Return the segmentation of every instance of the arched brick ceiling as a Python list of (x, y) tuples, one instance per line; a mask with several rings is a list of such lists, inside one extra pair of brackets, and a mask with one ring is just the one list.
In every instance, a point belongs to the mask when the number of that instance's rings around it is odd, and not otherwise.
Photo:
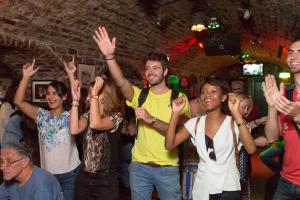
[[(124, 70), (134, 79), (142, 64), (142, 58), (149, 52), (155, 50), (161, 50), (170, 54), (173, 61), (172, 71), (181, 74), (193, 74), (204, 76), (225, 68), (237, 62), (237, 58), (229, 56), (217, 56), (209, 57), (196, 45), (189, 45), (189, 41), (195, 36), (190, 30), (192, 14), (195, 10), (203, 12), (208, 18), (217, 17), (224, 25), (226, 32), (240, 32), (242, 40), (242, 50), (250, 53), (252, 58), (284, 65), (285, 61), (285, 55), (277, 59), (278, 46), (287, 47), (299, 33), (300, 5), (297, 0), (154, 0), (150, 1), (142, 0), (79, 0), (74, 1), (64, 0), (25, 0), (0, 0), (0, 67), (9, 67), (13, 76), (20, 72), (20, 68), (24, 62), (36, 57), (41, 70), (41, 78), (50, 79), (53, 75), (62, 77), (62, 61), (68, 59), (74, 54), (78, 63), (95, 64), (101, 68), (105, 66), (101, 56), (92, 38), (93, 32), (98, 25), (106, 25), (111, 36), (117, 36), (117, 53), (120, 63), (125, 65)], [(238, 7), (249, 7), (252, 15), (252, 21), (245, 23), (238, 16), (237, 11)], [(167, 16), (169, 24), (164, 28), (159, 28), (156, 23), (158, 14)]]

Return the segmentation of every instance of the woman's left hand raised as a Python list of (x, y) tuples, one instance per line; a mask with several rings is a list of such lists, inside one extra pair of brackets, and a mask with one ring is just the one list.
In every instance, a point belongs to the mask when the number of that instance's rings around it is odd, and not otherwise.
[(104, 84), (104, 79), (99, 76), (98, 75), (95, 79), (95, 83), (92, 89), (91, 94), (94, 95), (99, 95), (99, 93), (102, 88)]

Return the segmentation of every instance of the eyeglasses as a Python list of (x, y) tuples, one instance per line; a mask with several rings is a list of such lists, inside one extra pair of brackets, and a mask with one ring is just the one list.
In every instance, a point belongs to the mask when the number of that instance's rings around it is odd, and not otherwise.
[(0, 159), (0, 164), (1, 168), (6, 162), (6, 166), (9, 167), (10, 167), (15, 163), (23, 159), (24, 158), (20, 158), (20, 159), (14, 161), (6, 160), (6, 161), (2, 159)]
[(207, 150), (210, 149), (212, 150), (209, 152), (209, 158), (215, 161), (216, 161), (216, 157), (215, 152), (213, 141), (212, 139), (208, 139), (207, 142)]

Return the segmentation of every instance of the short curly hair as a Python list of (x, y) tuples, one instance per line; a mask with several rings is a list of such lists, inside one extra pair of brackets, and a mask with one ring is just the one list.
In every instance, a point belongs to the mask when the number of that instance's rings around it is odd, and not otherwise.
[(145, 57), (145, 62), (150, 60), (155, 61), (156, 61), (160, 62), (163, 68), (164, 69), (168, 68), (170, 64), (170, 59), (168, 55), (164, 53), (160, 52), (151, 52), (151, 54), (150, 52), (146, 58)]

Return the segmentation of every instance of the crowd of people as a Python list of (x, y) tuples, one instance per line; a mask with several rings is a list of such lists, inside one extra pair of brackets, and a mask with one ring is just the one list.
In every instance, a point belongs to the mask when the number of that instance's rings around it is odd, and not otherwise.
[[(145, 60), (144, 75), (149, 88), (139, 88), (131, 83), (123, 74), (115, 56), (116, 38), (110, 37), (105, 27), (98, 27), (95, 31), (93, 38), (108, 66), (109, 76), (97, 76), (89, 85), (86, 101), (82, 101), (82, 84), (75, 76), (76, 66), (74, 56), (71, 61), (64, 63), (70, 86), (69, 89), (63, 82), (53, 81), (48, 85), (46, 95), (47, 109), (35, 105), (25, 100), (25, 93), (29, 80), (40, 70), (35, 65), (35, 59), (23, 65), (23, 75), (19, 85), (7, 93), (7, 97), (0, 110), (0, 139), (1, 145), (0, 166), (4, 181), (0, 187), (0, 199), (51, 199), (55, 200), (92, 199), (119, 200), (119, 163), (121, 159), (119, 154), (121, 133), (128, 133), (134, 136), (134, 140), (126, 149), (127, 154), (132, 147), (130, 157), (123, 160), (129, 174), (129, 180), (123, 177), (126, 184), (130, 186), (131, 198), (135, 200), (151, 199), (154, 187), (160, 200), (181, 200), (179, 145), (189, 139), (195, 147), (199, 157), (199, 163), (193, 186), (192, 198), (196, 200), (246, 200), (251, 199), (251, 168), (250, 155), (256, 152), (256, 147), (264, 147), (278, 140), (281, 134), (284, 149), (282, 169), (270, 160), (273, 145), (259, 155), (276, 173), (281, 175), (277, 189), (274, 195), (275, 200), (300, 198), (300, 139), (300, 106), (298, 102), (300, 91), (300, 41), (294, 42), (289, 49), (287, 62), (294, 76), (295, 86), (285, 89), (282, 83), (278, 89), (274, 75), (266, 76), (263, 88), (268, 106), (268, 115), (253, 119), (249, 118), (255, 104), (251, 98), (242, 91), (240, 83), (229, 84), (226, 80), (215, 77), (206, 77), (200, 87), (198, 98), (191, 88), (189, 79), (185, 76), (176, 82), (181, 86), (170, 88), (167, 81), (170, 60), (166, 54), (159, 52), (150, 53)], [(32, 147), (21, 141), (27, 131), (21, 125), (25, 115), (36, 122), (40, 157), (40, 168), (34, 161)], [(254, 138), (250, 130), (265, 124), (265, 135)], [(128, 120), (124, 112), (124, 105), (133, 109), (136, 120)], [(78, 133), (82, 135), (82, 151), (78, 151), (75, 138)], [(80, 113), (79, 107), (81, 102), (85, 102), (88, 109), (85, 113)]]

